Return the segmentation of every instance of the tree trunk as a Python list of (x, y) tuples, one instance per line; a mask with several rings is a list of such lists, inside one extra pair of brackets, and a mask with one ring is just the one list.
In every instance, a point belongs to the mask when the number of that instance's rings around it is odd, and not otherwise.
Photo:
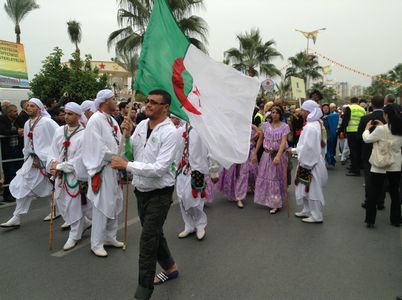
[(20, 36), (21, 32), (19, 24), (16, 24), (15, 26), (16, 42), (16, 43), (20, 44)]

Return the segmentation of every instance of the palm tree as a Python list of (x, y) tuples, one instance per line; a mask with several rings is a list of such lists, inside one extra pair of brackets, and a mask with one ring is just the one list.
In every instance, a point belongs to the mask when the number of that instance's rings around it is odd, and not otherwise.
[(130, 73), (131, 81), (131, 88), (133, 88), (133, 86), (136, 74), (138, 67), (139, 54), (136, 52), (132, 50), (127, 50), (129, 51), (118, 52), (116, 53), (116, 57), (111, 59), (113, 61), (126, 70)]
[(4, 3), (4, 8), (9, 17), (11, 18), (15, 25), (16, 43), (20, 43), (20, 38), (21, 32), (20, 23), (27, 14), (31, 11), (40, 7), (36, 4), (35, 0), (7, 0), (5, 4)]
[(278, 84), (276, 84), (276, 88), (277, 90), (276, 94), (281, 98), (279, 99), (287, 99), (291, 90), (291, 84), (289, 80), (283, 80)]
[(308, 89), (310, 80), (315, 80), (323, 78), (322, 73), (322, 68), (319, 64), (318, 59), (315, 55), (307, 54), (304, 52), (298, 52), (295, 56), (288, 58), (291, 65), (288, 69), (287, 67), (285, 78), (293, 76), (304, 79), (306, 83), (306, 89)]
[[(119, 0), (119, 7), (117, 14), (117, 18), (120, 29), (114, 31), (109, 35), (107, 43), (109, 49), (114, 45), (117, 52), (123, 52), (129, 50), (136, 50), (141, 46), (150, 17), (153, 5), (153, 0)], [(208, 28), (207, 23), (200, 17), (191, 14), (193, 11), (203, 6), (203, 0), (166, 0), (172, 11), (176, 19), (180, 28), (192, 44), (206, 53), (206, 48)]]
[(264, 43), (262, 40), (259, 29), (251, 29), (250, 33), (246, 33), (237, 35), (237, 39), (239, 42), (239, 48), (232, 48), (224, 52), (226, 62), (232, 63), (233, 67), (247, 74), (252, 77), (260, 75), (266, 75), (270, 77), (279, 76), (281, 75), (281, 73), (272, 62), (273, 59), (278, 57), (282, 58), (282, 55), (273, 47), (275, 43), (272, 39)]
[(68, 32), (71, 42), (75, 45), (76, 49), (75, 52), (79, 54), (80, 52), (78, 45), (81, 41), (82, 34), (81, 31), (81, 27), (80, 23), (74, 20), (68, 22), (67, 23), (68, 29), (67, 27)]

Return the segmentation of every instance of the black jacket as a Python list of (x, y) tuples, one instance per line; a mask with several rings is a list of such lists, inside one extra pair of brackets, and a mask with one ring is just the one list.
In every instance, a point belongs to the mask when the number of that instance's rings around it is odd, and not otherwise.
[(363, 133), (365, 130), (366, 126), (369, 121), (379, 120), (380, 121), (384, 124), (386, 123), (384, 118), (383, 115), (383, 110), (376, 110), (371, 113), (361, 118), (358, 129), (358, 135), (361, 139), (362, 145), (362, 158), (363, 162), (368, 162), (371, 155), (372, 149), (372, 144), (365, 144), (362, 138)]
[[(5, 159), (17, 158), (22, 157), (23, 140), (19, 138), (18, 139), (18, 145), (12, 147), (10, 144), (11, 139), (8, 137), (3, 137), (5, 138), (1, 138), (1, 142), (2, 158)], [(5, 115), (1, 115), (0, 118), (0, 135), (9, 136), (13, 136), (17, 135), (17, 125), (15, 120), (14, 124), (14, 128), (13, 128), (11, 120)]]

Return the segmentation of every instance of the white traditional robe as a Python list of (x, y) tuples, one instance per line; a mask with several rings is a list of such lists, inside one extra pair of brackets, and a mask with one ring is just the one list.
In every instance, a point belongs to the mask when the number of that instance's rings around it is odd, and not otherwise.
[[(112, 126), (108, 123), (106, 114), (98, 111), (88, 121), (84, 134), (82, 153), (82, 157), (84, 164), (87, 169), (89, 177), (87, 198), (92, 201), (94, 207), (109, 219), (116, 219), (119, 214), (122, 210), (123, 204), (123, 196), (121, 187), (119, 185), (119, 176), (118, 171), (111, 168), (110, 161), (112, 156), (118, 154), (118, 146), (117, 141), (120, 142), (121, 138), (121, 133), (117, 122), (111, 116)], [(92, 189), (91, 185), (93, 176), (102, 170), (100, 191), (96, 195)], [(113, 134), (114, 130), (117, 133), (115, 138)]]
[[(16, 199), (29, 198), (31, 201), (33, 197), (45, 197), (50, 195), (52, 191), (52, 185), (48, 177), (44, 176), (37, 168), (33, 167), (33, 159), (30, 154), (35, 153), (45, 167), (52, 139), (56, 130), (59, 126), (52, 120), (50, 118), (42, 117), (37, 123), (33, 131), (33, 137), (32, 141), (28, 136), (30, 119), (24, 124), (24, 147), (23, 152), (25, 161), (21, 169), (17, 171), (16, 175), (10, 183), (10, 192)], [(29, 208), (29, 203), (28, 206), (20, 213), (26, 213)]]
[[(86, 206), (82, 206), (80, 193), (74, 198), (70, 195), (76, 195), (79, 190), (79, 186), (72, 188), (67, 187), (69, 192), (67, 194), (64, 177), (61, 178), (57, 177), (55, 183), (55, 198), (57, 202), (57, 205), (66, 223), (70, 225), (83, 218)], [(88, 174), (82, 162), (82, 146), (84, 134), (84, 129), (82, 125), (70, 139), (70, 143), (67, 154), (67, 162), (73, 165), (74, 171), (70, 173), (67, 173), (67, 180), (70, 185), (75, 185), (79, 179), (79, 181), (88, 181)], [(65, 127), (63, 126), (57, 129), (49, 152), (47, 163), (47, 167), (50, 172), (52, 162), (60, 163), (64, 162), (64, 153)]]
[(307, 122), (302, 131), (296, 150), (297, 151), (299, 164), (303, 167), (312, 170), (312, 181), (311, 181), (308, 194), (305, 190), (305, 185), (299, 183), (295, 188), (296, 200), (299, 205), (303, 204), (303, 200), (320, 201), (322, 205), (325, 205), (325, 201), (323, 192), (323, 188), (327, 181), (328, 177), (327, 169), (326, 169), (324, 157), (322, 156), (321, 141), (321, 126), (318, 120), (313, 122)]
[[(196, 198), (192, 195), (191, 176), (191, 171), (186, 173), (184, 168), (179, 174), (176, 179), (176, 191), (181, 208), (182, 215), (185, 225), (185, 230), (191, 232), (197, 229), (202, 229), (206, 227), (207, 223), (207, 216), (203, 210), (205, 199), (198, 193)], [(189, 154), (188, 158), (191, 170), (198, 171), (206, 176), (208, 176), (210, 172), (217, 174), (219, 169), (219, 165), (213, 163), (213, 161), (208, 159), (208, 149), (201, 139), (193, 127), (189, 133)], [(177, 128), (178, 138), (178, 147), (176, 159), (176, 166), (179, 166), (183, 156), (183, 151), (185, 147), (185, 137), (183, 136), (186, 132), (186, 126)]]

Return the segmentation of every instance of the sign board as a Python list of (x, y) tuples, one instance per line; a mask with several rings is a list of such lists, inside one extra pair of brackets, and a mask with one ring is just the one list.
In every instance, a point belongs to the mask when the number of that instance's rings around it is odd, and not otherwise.
[(270, 78), (269, 78), (265, 80), (261, 83), (262, 88), (266, 91), (272, 91), (274, 89), (275, 85), (276, 84), (274, 80)]
[(306, 98), (306, 93), (304, 80), (300, 78), (294, 77), (292, 75), (291, 79), (291, 83), (292, 91), (293, 98), (299, 99)]
[(28, 75), (27, 71), (24, 48), (23, 44), (19, 44), (11, 42), (0, 40), (0, 87), (29, 87)]

